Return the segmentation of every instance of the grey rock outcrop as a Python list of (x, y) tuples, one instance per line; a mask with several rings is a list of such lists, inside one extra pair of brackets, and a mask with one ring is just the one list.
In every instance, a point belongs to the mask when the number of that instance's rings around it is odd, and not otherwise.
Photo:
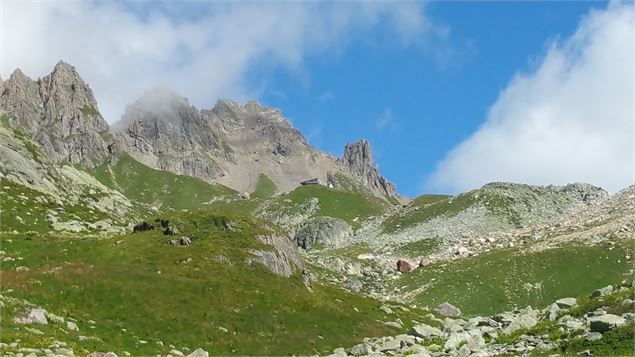
[(348, 237), (352, 236), (352, 229), (346, 222), (338, 218), (324, 217), (316, 217), (306, 222), (296, 234), (295, 239), (298, 245), (304, 249), (309, 250), (314, 244), (323, 244), (328, 247), (336, 247)]
[(594, 316), (587, 319), (589, 326), (591, 332), (604, 332), (625, 325), (626, 321), (623, 317), (611, 314), (605, 314), (598, 316)]
[(18, 69), (2, 84), (0, 96), (0, 107), (8, 114), (10, 127), (20, 131), (39, 144), (43, 151), (55, 162), (66, 161), (91, 167), (101, 164), (108, 156), (107, 143), (108, 125), (100, 113), (91, 89), (82, 79), (74, 67), (60, 60), (55, 66), (52, 73), (35, 81), (26, 76)]
[(435, 309), (435, 312), (441, 316), (448, 317), (458, 317), (462, 314), (460, 309), (451, 304), (447, 302), (445, 302), (441, 304)]
[(304, 271), (305, 266), (302, 257), (297, 248), (289, 237), (277, 235), (262, 235), (255, 238), (265, 244), (269, 245), (274, 249), (268, 250), (256, 250), (252, 252), (258, 262), (266, 266), (269, 270), (278, 275), (289, 277), (297, 270)]
[(426, 324), (420, 324), (413, 326), (409, 333), (414, 336), (420, 337), (421, 338), (442, 337), (446, 334), (439, 329)]
[(48, 324), (46, 316), (47, 313), (46, 310), (39, 308), (29, 308), (24, 314), (23, 316), (17, 316), (14, 318), (14, 322), (20, 324)]
[(577, 305), (577, 299), (572, 297), (567, 297), (569, 298), (564, 298), (557, 300), (556, 299), (555, 305), (556, 303), (559, 308), (570, 308)]
[(608, 286), (595, 290), (591, 295), (592, 298), (599, 298), (607, 295), (613, 292), (613, 287), (612, 285), (608, 285)]
[(534, 326), (538, 323), (538, 318), (536, 312), (529, 307), (520, 312), (521, 313), (513, 318), (511, 322), (502, 332), (506, 334), (510, 334), (518, 330), (522, 329), (526, 329), (530, 328)]
[(364, 186), (376, 194), (392, 197), (396, 196), (396, 190), (395, 185), (391, 183), (387, 180), (379, 173), (379, 169), (377, 165), (373, 160), (372, 153), (368, 140), (360, 140), (345, 146), (344, 155), (341, 160), (355, 177), (361, 181)]

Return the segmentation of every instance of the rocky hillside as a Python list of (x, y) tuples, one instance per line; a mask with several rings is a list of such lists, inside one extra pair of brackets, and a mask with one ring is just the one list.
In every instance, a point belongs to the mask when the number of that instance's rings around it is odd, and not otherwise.
[(403, 355), (423, 357), (436, 356), (555, 355), (629, 355), (633, 352), (632, 336), (635, 319), (633, 296), (634, 291), (632, 286), (620, 286), (618, 290), (609, 285), (603, 288), (595, 290), (592, 294), (579, 297), (564, 297), (554, 301), (548, 306), (540, 310), (534, 309), (530, 306), (485, 317), (479, 316), (463, 317), (460, 309), (446, 302), (439, 305), (429, 317), (435, 322), (431, 324), (423, 323), (417, 324), (405, 334), (375, 338), (365, 338), (361, 343), (348, 348), (341, 347), (334, 350), (330, 357), (360, 356), (364, 355), (383, 356)]
[(451, 197), (436, 196), (415, 200), (409, 205), (381, 222), (381, 231), (379, 240), (389, 241), (396, 245), (427, 239), (433, 239), (445, 244), (458, 244), (467, 239), (474, 239), (512, 229), (535, 226), (570, 214), (575, 211), (598, 204), (608, 197), (608, 193), (602, 189), (588, 184), (572, 184), (564, 186), (536, 186), (508, 183), (489, 183), (478, 189)]
[(59, 164), (51, 160), (51, 156), (45, 153), (42, 146), (32, 138), (18, 130), (11, 127), (7, 115), (0, 112), (0, 231), (19, 232), (33, 231), (98, 232), (122, 232), (129, 223), (139, 218), (147, 211), (145, 207), (138, 205), (119, 191), (104, 185), (88, 172), (69, 163)]

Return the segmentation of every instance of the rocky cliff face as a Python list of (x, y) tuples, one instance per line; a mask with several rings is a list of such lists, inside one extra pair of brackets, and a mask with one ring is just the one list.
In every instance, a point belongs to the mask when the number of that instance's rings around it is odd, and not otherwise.
[(373, 161), (370, 145), (367, 140), (361, 140), (354, 143), (346, 145), (344, 154), (342, 161), (348, 168), (352, 174), (357, 178), (368, 188), (373, 192), (385, 195), (391, 197), (396, 196), (396, 190), (395, 185), (386, 180), (380, 173), (377, 165)]
[(213, 180), (225, 174), (217, 162), (219, 157), (228, 157), (223, 148), (222, 141), (215, 132), (211, 122), (206, 118), (184, 98), (169, 90), (155, 89), (145, 93), (143, 97), (127, 107), (121, 123), (123, 130), (117, 134), (115, 140), (120, 148), (129, 152), (140, 161), (149, 166), (175, 173), (197, 177), (206, 180)]
[(7, 113), (11, 127), (20, 131), (36, 141), (47, 155), (55, 162), (67, 161), (92, 167), (104, 161), (108, 154), (106, 142), (103, 137), (108, 133), (108, 125), (100, 113), (91, 89), (81, 78), (74, 67), (60, 60), (50, 75), (35, 81), (26, 76), (18, 68), (8, 80), (0, 84), (0, 108)]
[(210, 110), (199, 110), (189, 104), (187, 99), (167, 90), (153, 90), (127, 108), (115, 138), (117, 146), (148, 166), (177, 173), (198, 177), (204, 180), (217, 182), (243, 192), (253, 192), (260, 175), (264, 174), (274, 182), (279, 192), (289, 191), (299, 186), (301, 181), (318, 177), (323, 183), (336, 174), (342, 175), (365, 191), (383, 198), (396, 196), (395, 187), (382, 177), (373, 162), (369, 144), (366, 140), (347, 146), (345, 158), (339, 159), (319, 151), (310, 145), (302, 134), (276, 109), (264, 107), (253, 101), (242, 106), (233, 101), (221, 100)]

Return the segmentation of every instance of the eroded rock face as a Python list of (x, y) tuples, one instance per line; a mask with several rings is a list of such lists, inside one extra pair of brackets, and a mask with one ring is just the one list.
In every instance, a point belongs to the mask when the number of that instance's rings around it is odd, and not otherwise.
[(91, 89), (82, 79), (74, 67), (60, 60), (54, 68), (52, 73), (35, 81), (26, 76), (18, 69), (1, 85), (0, 106), (8, 115), (10, 126), (22, 132), (38, 143), (42, 149), (54, 162), (67, 161), (92, 167), (102, 163), (108, 156), (107, 144), (104, 138), (108, 132), (108, 125), (100, 113)]

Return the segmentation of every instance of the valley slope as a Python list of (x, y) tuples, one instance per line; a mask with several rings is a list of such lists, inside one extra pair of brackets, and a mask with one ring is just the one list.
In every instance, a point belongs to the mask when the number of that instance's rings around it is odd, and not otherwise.
[[(459, 195), (424, 195), (413, 200), (402, 197), (379, 172), (365, 139), (345, 146), (341, 159), (319, 151), (276, 109), (221, 100), (210, 110), (199, 110), (178, 94), (162, 89), (151, 90), (128, 107), (121, 122), (109, 128), (89, 87), (70, 64), (59, 62), (50, 75), (33, 81), (18, 70), (0, 85), (0, 253), (2, 327), (0, 346), (3, 355), (83, 355), (96, 351), (114, 351), (118, 355), (248, 355), (325, 354), (348, 355), (369, 354), (436, 356), (548, 352), (577, 353), (587, 349), (596, 354), (632, 346), (633, 306), (626, 297), (632, 294), (635, 185), (613, 194), (591, 185), (541, 186), (495, 182)], [(601, 340), (586, 341), (592, 332), (589, 319), (605, 309), (626, 321), (605, 331)], [(559, 298), (578, 297), (579, 307), (563, 307), (551, 321), (549, 306)], [(446, 316), (434, 308), (447, 301), (464, 312), (462, 316)], [(599, 299), (588, 297), (596, 289), (610, 284), (614, 291)], [(517, 321), (537, 321), (506, 334)], [(301, 181), (317, 177), (321, 184), (300, 185)], [(421, 335), (436, 328), (439, 335)]]

